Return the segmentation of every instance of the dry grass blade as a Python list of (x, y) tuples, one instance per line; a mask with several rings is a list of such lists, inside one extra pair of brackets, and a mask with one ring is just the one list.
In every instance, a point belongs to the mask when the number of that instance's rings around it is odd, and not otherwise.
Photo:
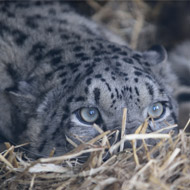
[(187, 122), (187, 123), (184, 128), (183, 131), (187, 131), (186, 130), (190, 124), (190, 117), (188, 121)]
[(14, 168), (10, 162), (3, 156), (0, 154), (0, 161), (1, 161), (6, 164), (9, 168), (14, 169)]
[(111, 147), (109, 151), (111, 152), (109, 153), (113, 153), (115, 149), (117, 149), (120, 145), (122, 143), (126, 141), (136, 140), (151, 139), (149, 138), (156, 139), (167, 139), (172, 137), (168, 134), (155, 134), (151, 133), (149, 134), (133, 134), (125, 135), (121, 141), (117, 143), (113, 146)]
[[(123, 139), (125, 132), (126, 126), (127, 112), (127, 108), (124, 108), (123, 111), (122, 123), (121, 132), (121, 139)], [(120, 151), (123, 151), (124, 147), (124, 143), (123, 142), (120, 146)]]

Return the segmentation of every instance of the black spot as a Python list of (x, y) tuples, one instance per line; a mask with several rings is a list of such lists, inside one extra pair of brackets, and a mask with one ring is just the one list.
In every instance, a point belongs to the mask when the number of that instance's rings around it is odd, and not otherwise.
[(142, 74), (142, 72), (138, 71), (136, 71), (133, 73), (137, 76), (143, 75)]
[(85, 98), (82, 96), (80, 96), (75, 99), (76, 102), (81, 101), (85, 101)]
[(89, 91), (88, 88), (89, 87), (84, 87), (86, 88), (84, 90), (87, 95)]
[(115, 93), (116, 91), (117, 98), (119, 98), (119, 93), (117, 88), (115, 88)]
[(101, 49), (103, 49), (104, 48), (102, 44), (103, 43), (97, 43), (97, 46)]
[(45, 74), (45, 79), (49, 80), (50, 79), (51, 79), (53, 74), (55, 73), (51, 72), (48, 72), (50, 73)]
[(91, 64), (87, 63), (83, 66), (86, 68), (88, 68), (92, 65)]
[(137, 88), (138, 87), (135, 87), (135, 91), (137, 95), (138, 96), (139, 96), (139, 92)]
[(107, 46), (108, 48), (115, 52), (121, 51), (121, 49), (112, 44), (111, 44)]
[(59, 56), (51, 59), (51, 64), (53, 65), (57, 65), (61, 62), (62, 58), (62, 56)]
[(38, 1), (36, 1), (35, 4), (35, 6), (41, 6), (42, 4), (42, 2)]
[(112, 104), (113, 106), (116, 102), (115, 98), (112, 102)]
[(138, 67), (134, 66), (134, 68), (133, 66), (134, 70), (140, 71), (140, 72), (144, 73), (146, 72), (142, 69)]
[(80, 73), (75, 77), (74, 82), (78, 81), (81, 75)]
[(115, 52), (121, 51), (121, 49), (117, 47), (115, 47), (111, 49)]
[(9, 11), (7, 11), (7, 16), (10, 18), (14, 18), (15, 16), (15, 14)]
[(131, 94), (132, 92), (132, 87), (129, 87), (129, 90)]
[(56, 142), (56, 147), (63, 147), (63, 146), (60, 142)]
[(11, 76), (14, 80), (17, 80), (21, 77), (19, 75), (13, 67), (14, 64), (10, 63), (6, 65), (8, 66), (6, 67), (7, 71)]
[(65, 106), (63, 106), (63, 108), (64, 112), (69, 113), (70, 111), (69, 106), (67, 105)]
[(70, 96), (69, 98), (68, 96), (67, 102), (70, 102), (68, 103), (72, 102), (72, 101), (74, 97), (75, 96)]
[(67, 114), (63, 114), (62, 117), (61, 121), (65, 120), (70, 116)]
[(107, 47), (111, 49), (115, 47), (113, 44), (109, 44)]
[(125, 81), (128, 81), (130, 79), (127, 77), (125, 77)]
[(150, 67), (150, 64), (147, 62), (144, 63), (145, 66)]
[(63, 79), (61, 82), (62, 86), (63, 85), (66, 83), (67, 79)]
[(94, 58), (95, 63), (96, 62), (100, 62), (101, 60), (101, 58)]
[(16, 3), (16, 7), (23, 8), (24, 8), (24, 9), (29, 7), (30, 4), (28, 2), (20, 1), (21, 2), (17, 1), (20, 3)]
[(145, 75), (145, 77), (151, 80), (152, 80), (152, 77), (149, 75)]
[(127, 77), (129, 75), (126, 73), (121, 72), (121, 76), (122, 75)]
[(77, 53), (76, 52), (75, 57), (80, 58), (86, 56), (86, 54), (84, 53)]
[(159, 92), (162, 93), (166, 90), (163, 89), (159, 89)]
[(84, 61), (90, 60), (90, 58), (88, 57), (83, 57), (79, 60)]
[(87, 69), (85, 73), (87, 76), (93, 73), (94, 72), (92, 68), (91, 67)]
[(63, 50), (59, 48), (54, 48), (50, 50), (49, 50), (46, 55), (46, 56), (50, 57), (59, 56)]
[(67, 75), (67, 72), (66, 71), (61, 73), (59, 75), (60, 79), (61, 78)]
[(44, 52), (43, 52), (46, 46), (45, 43), (41, 42), (38, 42), (34, 44), (29, 52), (29, 56), (34, 56), (34, 57), (36, 61), (40, 61), (44, 55)]
[(57, 67), (56, 70), (56, 71), (60, 70), (64, 70), (65, 66), (63, 65), (61, 65)]
[(96, 76), (95, 74), (95, 78), (101, 78), (103, 76), (101, 74), (97, 74)]
[(135, 54), (131, 57), (134, 59), (138, 61), (139, 62), (141, 58), (141, 55), (137, 54)]
[(35, 15), (37, 16), (29, 16), (25, 18), (25, 22), (26, 26), (31, 27), (29, 28), (34, 29), (38, 28), (38, 25), (36, 21), (38, 19), (42, 17), (39, 15)]
[(112, 92), (111, 94), (111, 99), (115, 98), (114, 97), (114, 94)]
[(64, 40), (68, 40), (69, 39), (69, 35), (63, 34), (62, 35), (61, 33), (60, 38)]
[(120, 57), (116, 55), (115, 55), (111, 57), (113, 58), (111, 59), (118, 59)]
[(46, 28), (46, 32), (51, 33), (55, 30), (51, 27), (47, 27), (49, 28)]
[(72, 73), (74, 73), (78, 71), (78, 68), (77, 68), (73, 70), (72, 69)]
[(120, 67), (122, 65), (118, 62), (116, 62), (116, 66)]
[(125, 85), (124, 90), (128, 91), (129, 89), (130, 88), (126, 86)]
[(51, 64), (56, 65), (60, 63), (62, 59), (62, 58), (61, 54), (63, 50), (59, 48), (54, 48), (50, 50), (49, 50), (46, 55), (46, 56), (51, 58)]
[(133, 64), (133, 60), (130, 58), (123, 58), (123, 61), (129, 64)]
[(147, 88), (150, 95), (153, 96), (154, 96), (154, 90), (152, 85), (146, 82), (145, 84)]
[(93, 79), (89, 78), (86, 80), (86, 84), (89, 86), (91, 84), (91, 80)]
[(108, 71), (109, 71), (109, 67), (107, 67), (103, 70)]
[(106, 82), (107, 83), (105, 83), (109, 91), (111, 91), (110, 85)]
[[(54, 111), (51, 116), (51, 119), (55, 119), (54, 118), (57, 113), (58, 112)], [(47, 127), (44, 129), (47, 130)], [(44, 134), (43, 132), (42, 134)]]
[(90, 43), (95, 41), (92, 39), (87, 39), (86, 41)]
[(73, 49), (73, 51), (77, 52), (83, 50), (83, 47), (81, 46), (75, 46)]
[(22, 46), (27, 38), (28, 38), (28, 35), (21, 31), (17, 29), (16, 29), (12, 31), (12, 33), (15, 39), (16, 44), (20, 46)]
[(73, 63), (68, 63), (69, 68), (72, 70), (73, 70), (79, 67), (80, 65), (81, 64)]
[(0, 33), (2, 36), (3, 32), (9, 32), (10, 34), (10, 30), (11, 31), (9, 27), (2, 22), (0, 22)]
[(93, 50), (93, 51), (97, 49), (95, 48), (97, 47), (91, 46), (91, 50)]
[(121, 55), (126, 56), (129, 54), (125, 51), (117, 52)]
[(99, 104), (100, 96), (100, 89), (99, 88), (95, 88), (93, 92), (94, 93), (94, 97), (97, 104)]
[(102, 51), (97, 50), (96, 49), (93, 53), (94, 56), (99, 56), (104, 53), (100, 52)]
[(138, 78), (135, 78), (134, 80), (137, 84), (138, 82)]

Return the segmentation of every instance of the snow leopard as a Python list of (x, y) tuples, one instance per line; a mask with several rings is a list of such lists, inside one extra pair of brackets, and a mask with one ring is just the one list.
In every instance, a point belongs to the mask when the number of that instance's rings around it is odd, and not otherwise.
[[(142, 52), (131, 49), (118, 37), (110, 32), (102, 26), (78, 14), (69, 6), (61, 2), (44, 2), (40, 1), (32, 2), (0, 2), (0, 122), (0, 136), (1, 142), (8, 141), (17, 144), (29, 142), (27, 149), (33, 157), (48, 156), (51, 150), (55, 147), (55, 155), (60, 155), (68, 152), (75, 147), (67, 141), (70, 139), (77, 144), (89, 141), (100, 133), (92, 126), (95, 122), (103, 131), (112, 130), (121, 130), (123, 108), (127, 109), (125, 134), (133, 134), (142, 123), (148, 118), (148, 125), (146, 133), (150, 133), (163, 129), (169, 125), (177, 123), (177, 105), (172, 93), (171, 84), (175, 81), (175, 77), (172, 73), (168, 64), (166, 50), (160, 45), (153, 46), (146, 51)], [(162, 130), (161, 134), (171, 132), (178, 133), (178, 128)], [(155, 141), (150, 139), (148, 143), (154, 145)]]

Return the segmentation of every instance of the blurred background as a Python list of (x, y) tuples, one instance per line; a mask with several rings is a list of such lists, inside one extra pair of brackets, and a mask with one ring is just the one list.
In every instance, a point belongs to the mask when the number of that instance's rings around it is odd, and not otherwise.
[[(166, 49), (168, 53), (168, 62), (170, 63), (173, 70), (177, 76), (177, 80), (174, 95), (179, 103), (179, 124), (182, 129), (185, 126), (190, 116), (190, 0), (182, 1), (171, 0), (169, 1), (165, 0), (161, 1), (156, 0), (152, 1), (146, 0), (95, 0), (72, 1), (67, 1), (76, 11), (85, 16), (92, 19), (101, 24), (122, 38), (131, 48), (142, 51), (146, 50), (152, 46), (152, 45), (159, 44), (163, 45)], [(187, 130), (190, 131), (190, 126)]]

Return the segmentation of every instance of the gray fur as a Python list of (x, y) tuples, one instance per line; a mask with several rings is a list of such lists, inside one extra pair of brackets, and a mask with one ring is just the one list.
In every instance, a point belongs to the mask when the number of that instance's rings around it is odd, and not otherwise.
[[(6, 5), (6, 9), (1, 2), (0, 9), (0, 79), (1, 83), (0, 90), (0, 132), (2, 136), (17, 143), (30, 142), (30, 146), (28, 150), (40, 155), (47, 156), (51, 150), (56, 147), (56, 156), (67, 152), (73, 148), (66, 140), (66, 136), (78, 143), (73, 135), (78, 135), (82, 140), (86, 141), (96, 136), (98, 133), (92, 126), (83, 123), (76, 117), (76, 111), (83, 107), (97, 107), (101, 115), (101, 120), (98, 124), (104, 130), (113, 129), (120, 129), (123, 109), (126, 106), (128, 110), (127, 116), (126, 133), (133, 133), (137, 128), (147, 117), (147, 110), (149, 105), (158, 102), (166, 102), (164, 115), (159, 119), (155, 121), (156, 127), (150, 120), (147, 132), (156, 131), (166, 126), (165, 121), (172, 124), (176, 123), (177, 113), (177, 106), (171, 94), (172, 90), (165, 79), (170, 77), (170, 72), (165, 75), (167, 66), (165, 50), (161, 47), (144, 52), (144, 53), (131, 50), (125, 45), (120, 45), (107, 38), (114, 37), (114, 41), (119, 41), (119, 39), (95, 23), (74, 13), (69, 7), (56, 3), (43, 5), (30, 5), (27, 2), (25, 7), (12, 3)], [(100, 92), (98, 100), (94, 97), (96, 88)]]

